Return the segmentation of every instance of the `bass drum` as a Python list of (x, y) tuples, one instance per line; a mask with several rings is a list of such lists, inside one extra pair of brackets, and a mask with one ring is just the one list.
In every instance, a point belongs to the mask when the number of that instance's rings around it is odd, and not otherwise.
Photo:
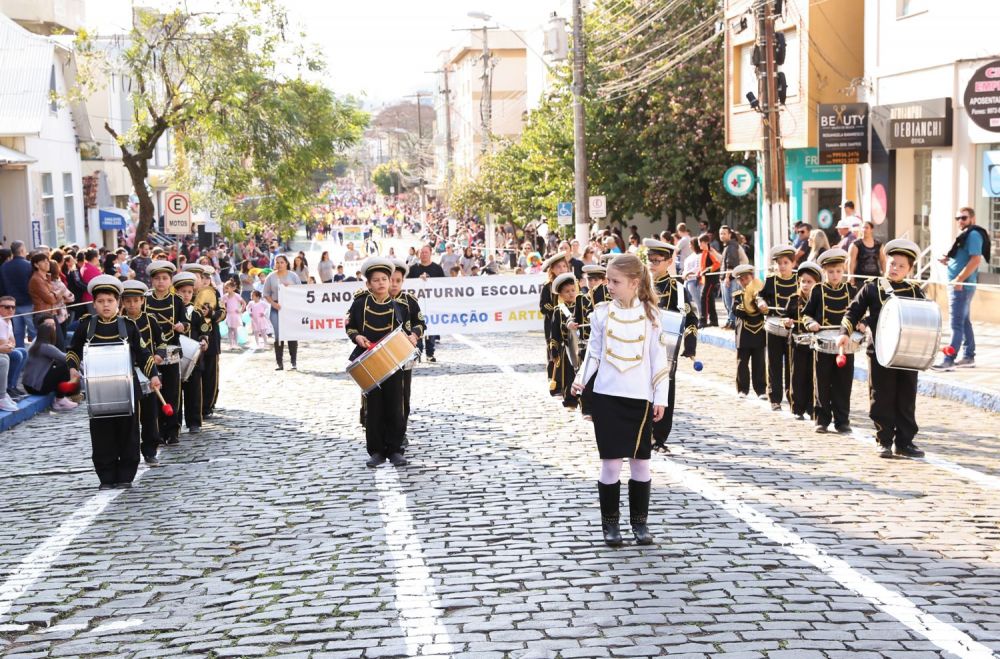
[(179, 335), (179, 351), (181, 356), (179, 362), (180, 366), (179, 369), (182, 382), (186, 382), (192, 375), (202, 354), (201, 347), (201, 343), (183, 335)]
[(891, 296), (886, 300), (879, 317), (875, 339), (875, 350), (878, 363), (885, 367), (921, 371), (929, 368), (935, 357), (941, 338), (941, 312), (937, 303), (930, 300)]
[(133, 379), (134, 375), (129, 345), (124, 342), (111, 344), (85, 344), (81, 364), (83, 375), (83, 390), (87, 401), (89, 417), (96, 418), (131, 416), (134, 412)]

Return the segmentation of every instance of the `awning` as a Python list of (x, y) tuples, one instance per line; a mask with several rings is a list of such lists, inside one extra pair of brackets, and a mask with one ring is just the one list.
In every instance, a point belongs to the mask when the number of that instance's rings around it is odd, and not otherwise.
[(0, 145), (0, 166), (5, 165), (26, 165), (37, 162), (37, 160), (23, 153), (8, 147)]
[(101, 230), (126, 230), (131, 220), (131, 216), (128, 210), (111, 207), (99, 208), (99, 225)]

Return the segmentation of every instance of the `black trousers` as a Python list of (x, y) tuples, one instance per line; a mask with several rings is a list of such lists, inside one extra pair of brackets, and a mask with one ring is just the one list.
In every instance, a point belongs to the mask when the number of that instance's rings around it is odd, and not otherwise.
[(122, 417), (93, 418), (89, 421), (92, 446), (92, 458), (96, 473), (102, 484), (132, 483), (139, 465), (140, 454), (139, 418), (138, 414)]
[(676, 351), (673, 364), (669, 376), (669, 385), (668, 400), (663, 417), (660, 421), (653, 423), (652, 435), (654, 444), (663, 443), (669, 436), (671, 432), (675, 404), (676, 382), (676, 374), (679, 360)]
[(718, 276), (706, 276), (702, 291), (701, 300), (701, 322), (703, 326), (718, 326), (718, 319), (716, 305), (716, 297), (719, 287)]
[(403, 429), (404, 437), (406, 432), (410, 410), (410, 400), (412, 384), (412, 368), (402, 370), (403, 384), (403, 406), (404, 410), (403, 425)]
[(402, 371), (397, 371), (380, 385), (366, 395), (366, 442), (369, 455), (377, 453), (385, 456), (402, 452), (403, 437), (405, 432), (403, 377)]
[(159, 401), (155, 394), (142, 396), (139, 400), (139, 416), (141, 432), (141, 452), (144, 457), (155, 457), (160, 443), (159, 424)]
[(918, 431), (918, 426), (915, 417), (915, 408), (918, 378), (918, 372), (883, 367), (871, 353), (869, 359), (869, 372), (870, 416), (876, 428), (876, 439), (882, 447), (891, 447), (895, 443), (897, 449), (912, 445), (913, 439)]
[(755, 393), (759, 396), (765, 394), (766, 390), (765, 361), (765, 347), (757, 348), (737, 348), (737, 361), (736, 385), (739, 393), (748, 394), (751, 384)]
[(188, 429), (201, 426), (203, 421), (204, 401), (204, 375), (203, 364), (199, 366), (182, 386), (183, 396), (183, 413), (185, 424)]
[(178, 364), (165, 364), (158, 367), (162, 385), (161, 392), (165, 401), (171, 405), (175, 411), (174, 416), (166, 416), (159, 407), (158, 422), (160, 434), (160, 438), (164, 441), (178, 436), (180, 428), (180, 412), (182, 408), (180, 373)]
[(814, 411), (814, 352), (810, 347), (795, 344), (792, 349), (791, 373), (789, 397), (793, 414), (813, 417)]
[(828, 426), (832, 420), (836, 426), (849, 425), (850, 401), (853, 381), (854, 363), (854, 354), (847, 354), (847, 364), (841, 369), (836, 366), (836, 355), (816, 352), (814, 360), (814, 385), (815, 389), (814, 404), (816, 422), (820, 425)]
[(202, 398), (201, 409), (198, 411), (202, 414), (214, 412), (214, 409), (218, 395), (219, 353), (206, 352), (203, 357), (202, 366), (201, 391)]
[(786, 395), (791, 400), (788, 391), (791, 385), (790, 378), (790, 338), (767, 334), (767, 370), (768, 378), (767, 383), (769, 400), (773, 404), (780, 404)]

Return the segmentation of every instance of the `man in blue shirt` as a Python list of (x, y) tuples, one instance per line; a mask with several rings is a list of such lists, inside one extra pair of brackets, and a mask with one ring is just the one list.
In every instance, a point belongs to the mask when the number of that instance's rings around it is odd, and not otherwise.
[(24, 347), (26, 331), (29, 338), (33, 341), (35, 334), (35, 329), (31, 314), (34, 306), (28, 290), (29, 281), (32, 275), (32, 267), (26, 258), (26, 247), (23, 241), (12, 241), (11, 246), (12, 258), (0, 267), (0, 275), (5, 293), (15, 299), (15, 315), (11, 320), (16, 346), (20, 348)]
[[(962, 207), (955, 216), (961, 231), (950, 251), (939, 262), (946, 264), (950, 289), (950, 318), (952, 334), (950, 344), (953, 351), (951, 355), (943, 358), (941, 362), (933, 365), (932, 369), (940, 371), (950, 371), (957, 367), (975, 367), (975, 341), (970, 316), (971, 301), (975, 292), (975, 284), (977, 280), (977, 270), (983, 259), (984, 249), (983, 230), (975, 224), (975, 213), (972, 208)], [(956, 361), (956, 356), (964, 343), (964, 355)]]

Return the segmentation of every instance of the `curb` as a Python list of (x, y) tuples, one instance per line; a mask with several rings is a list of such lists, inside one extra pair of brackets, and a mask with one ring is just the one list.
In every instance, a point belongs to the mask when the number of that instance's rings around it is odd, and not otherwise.
[[(927, 396), (960, 402), (975, 407), (989, 411), (1000, 413), (1000, 392), (989, 391), (968, 386), (958, 385), (921, 372), (918, 379), (918, 393)], [(735, 351), (735, 339), (699, 330), (697, 342)], [(868, 369), (862, 365), (865, 360), (857, 358), (854, 373), (854, 380), (868, 382)]]
[(11, 412), (0, 412), (0, 432), (8, 430), (21, 423), (28, 420), (45, 411), (50, 407), (54, 399), (54, 394), (44, 395), (31, 395), (24, 399), (18, 402), (18, 410)]

